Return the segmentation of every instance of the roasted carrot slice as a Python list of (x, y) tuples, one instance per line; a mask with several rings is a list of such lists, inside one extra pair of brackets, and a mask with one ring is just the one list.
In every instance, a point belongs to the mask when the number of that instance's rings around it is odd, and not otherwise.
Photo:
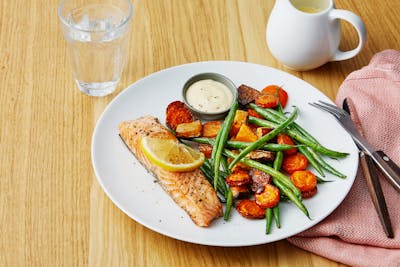
[(248, 116), (250, 116), (258, 118), (263, 119), (264, 117), (258, 113), (253, 109), (248, 109)]
[(299, 171), (296, 171), (291, 174), (290, 178), (291, 180), (298, 189), (302, 192), (304, 192), (312, 190), (317, 186), (317, 181), (316, 177), (311, 171), (307, 170), (303, 170)]
[(258, 204), (257, 206), (256, 202), (253, 200), (246, 199), (239, 202), (236, 207), (237, 211), (244, 217), (252, 219), (260, 219), (265, 217), (265, 209), (261, 208)]
[(264, 209), (271, 208), (277, 205), (280, 199), (280, 192), (278, 188), (271, 184), (267, 184), (266, 186), (265, 184), (263, 191), (260, 192), (255, 194), (255, 201), (257, 205)]
[(166, 112), (166, 123), (168, 127), (174, 130), (176, 130), (177, 125), (181, 124), (182, 123), (189, 123), (194, 121), (194, 118), (190, 111), (185, 105), (183, 102), (179, 101), (175, 101), (170, 103), (167, 107)]
[(251, 180), (251, 178), (247, 171), (239, 171), (235, 173), (233, 173), (231, 174), (226, 177), (226, 183), (230, 185), (231, 186), (241, 186), (245, 185), (250, 184)]
[(272, 94), (264, 94), (264, 93), (262, 94), (256, 98), (255, 103), (257, 105), (264, 108), (274, 108), (278, 106), (279, 102), (279, 98), (276, 96)]
[(308, 191), (302, 192), (301, 193), (303, 199), (311, 198), (312, 197), (316, 194), (318, 190), (316, 189), (319, 187), (315, 187), (314, 189)]
[(295, 153), (297, 154), (286, 156), (285, 154), (282, 164), (282, 169), (288, 173), (291, 174), (295, 172), (295, 171), (304, 170), (306, 169), (308, 165), (308, 161), (306, 157), (303, 154), (299, 153)]
[[(294, 141), (291, 138), (291, 137), (285, 134), (279, 134), (277, 137), (277, 142), (278, 144), (295, 145)], [(292, 148), (287, 150), (286, 151), (285, 149), (284, 154), (288, 155), (292, 155), (297, 153), (297, 148)]]
[(270, 86), (266, 86), (262, 91), (262, 93), (268, 94), (272, 94), (278, 97), (279, 98), (279, 102), (283, 108), (286, 106), (288, 99), (288, 94), (284, 89), (279, 86), (275, 85), (268, 85)]

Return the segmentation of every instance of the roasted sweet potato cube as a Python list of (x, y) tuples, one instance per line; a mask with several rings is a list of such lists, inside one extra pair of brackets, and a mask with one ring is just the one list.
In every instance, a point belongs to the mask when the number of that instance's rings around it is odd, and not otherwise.
[(187, 123), (182, 123), (177, 125), (176, 130), (176, 136), (179, 137), (190, 138), (194, 137), (198, 137), (201, 135), (202, 131), (202, 125), (199, 119), (195, 121)]
[(236, 136), (235, 136), (234, 140), (238, 141), (249, 142), (253, 142), (257, 140), (258, 139), (256, 135), (253, 131), (248, 125), (244, 124), (242, 124)]
[(239, 110), (237, 110), (235, 114), (234, 120), (233, 122), (230, 130), (230, 134), (229, 134), (231, 137), (236, 136), (242, 125), (247, 123), (248, 114), (247, 111)]
[(199, 151), (203, 153), (204, 154), (206, 158), (211, 158), (213, 147), (212, 145), (206, 144), (199, 144), (198, 147)]
[(243, 186), (251, 183), (251, 178), (247, 171), (240, 171), (242, 172), (233, 173), (227, 176), (226, 179), (225, 178), (227, 184), (231, 186)]
[(212, 138), (216, 137), (222, 125), (222, 121), (210, 121), (203, 124), (202, 135), (203, 137)]

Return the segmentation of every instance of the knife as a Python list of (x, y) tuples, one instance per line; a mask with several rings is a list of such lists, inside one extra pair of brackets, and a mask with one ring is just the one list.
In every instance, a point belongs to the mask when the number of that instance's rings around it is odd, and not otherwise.
[[(373, 162), (370, 156), (366, 155), (362, 148), (357, 144), (360, 150), (360, 154), (359, 152), (361, 166), (366, 180), (369, 192), (378, 215), (384, 230), (387, 237), (392, 238), (394, 237), (393, 231), (387, 207), (379, 179), (378, 178)], [(343, 100), (342, 107), (351, 116), (351, 112), (346, 98)]]
[[(364, 151), (365, 154), (370, 156), (380, 170), (391, 185), (400, 193), (400, 169), (384, 152), (375, 150), (360, 133), (353, 122), (350, 117), (346, 117), (340, 122), (343, 126), (350, 134), (360, 150)], [(346, 98), (342, 105), (344, 109), (350, 110)]]

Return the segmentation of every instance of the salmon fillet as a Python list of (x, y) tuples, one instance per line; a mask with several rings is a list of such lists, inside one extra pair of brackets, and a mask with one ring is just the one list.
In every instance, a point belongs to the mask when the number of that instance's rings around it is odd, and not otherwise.
[(205, 227), (210, 225), (212, 220), (222, 215), (222, 206), (213, 188), (204, 176), (202, 172), (198, 169), (188, 172), (173, 172), (165, 170), (149, 161), (142, 151), (140, 143), (142, 138), (146, 136), (154, 137), (158, 137), (166, 139), (177, 139), (167, 128), (160, 124), (157, 118), (152, 116), (144, 116), (135, 120), (123, 122), (119, 125), (120, 136), (142, 165), (156, 177), (162, 187), (179, 206), (184, 209), (196, 225)]

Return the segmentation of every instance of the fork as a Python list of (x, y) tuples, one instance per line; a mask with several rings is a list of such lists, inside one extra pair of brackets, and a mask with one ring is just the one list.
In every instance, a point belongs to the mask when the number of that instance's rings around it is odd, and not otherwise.
[[(379, 179), (376, 175), (375, 170), (371, 157), (365, 154), (363, 150), (360, 149), (359, 155), (361, 168), (362, 168), (369, 192), (376, 211), (383, 227), (385, 233), (387, 237), (392, 238), (394, 237), (390, 216), (388, 210)], [(339, 119), (342, 116), (346, 116), (347, 113), (351, 117), (349, 112), (344, 108), (341, 110), (337, 108), (332, 106), (331, 104), (325, 103), (323, 105), (314, 103), (312, 106), (320, 108), (329, 112), (328, 110), (334, 110), (335, 118)], [(347, 100), (346, 98), (342, 103), (348, 107)]]
[(317, 101), (320, 103), (309, 103), (310, 105), (319, 109), (327, 112), (333, 115), (337, 120), (351, 136), (360, 149), (370, 156), (377, 166), (388, 180), (393, 187), (400, 193), (400, 169), (387, 155), (380, 151), (376, 151), (360, 133), (351, 118), (349, 114), (344, 110), (339, 108), (332, 104), (322, 101)]
[(309, 103), (310, 105), (322, 110), (323, 110), (335, 116), (335, 118), (339, 120), (339, 121), (345, 117), (350, 117), (348, 113), (342, 109), (335, 106), (335, 105), (322, 101), (317, 101), (320, 103)]
[(317, 101), (320, 103), (309, 103), (310, 105), (319, 109), (327, 112), (334, 116), (334, 117), (345, 129), (352, 137), (361, 150), (364, 150), (368, 155), (373, 156), (371, 155), (374, 150), (361, 135), (352, 120), (349, 114), (344, 110), (332, 104), (322, 101)]

